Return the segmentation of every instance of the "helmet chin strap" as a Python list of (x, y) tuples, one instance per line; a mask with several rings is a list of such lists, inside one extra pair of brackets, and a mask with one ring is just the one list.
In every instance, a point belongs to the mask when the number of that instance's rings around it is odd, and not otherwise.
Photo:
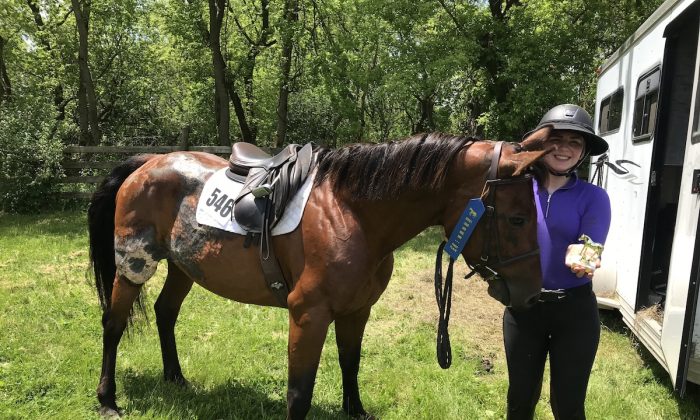
[(569, 170), (562, 172), (552, 170), (551, 168), (547, 166), (547, 169), (549, 173), (555, 176), (563, 176), (568, 177), (575, 172), (578, 168), (588, 156), (589, 154), (588, 152), (584, 152), (578, 162), (572, 167)]

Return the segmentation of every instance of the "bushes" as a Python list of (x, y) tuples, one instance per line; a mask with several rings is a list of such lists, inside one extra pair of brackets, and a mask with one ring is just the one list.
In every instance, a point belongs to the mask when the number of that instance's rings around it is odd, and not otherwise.
[(23, 213), (32, 213), (56, 207), (60, 204), (55, 198), (55, 193), (59, 188), (55, 181), (61, 174), (60, 161), (62, 154), (62, 145), (51, 133), (54, 118), (42, 112), (43, 107), (30, 104), (3, 103), (0, 107), (0, 177), (0, 211)]

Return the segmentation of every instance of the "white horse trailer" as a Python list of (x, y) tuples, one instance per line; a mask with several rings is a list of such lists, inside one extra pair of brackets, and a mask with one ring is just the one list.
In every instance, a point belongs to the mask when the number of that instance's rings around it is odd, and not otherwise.
[(599, 306), (618, 309), (627, 325), (668, 372), (676, 390), (683, 396), (687, 381), (700, 384), (700, 313), (697, 309), (700, 267), (700, 97), (698, 40), (700, 11), (700, 0), (668, 0), (601, 66), (597, 88), (596, 121), (598, 133), (609, 142), (610, 148), (607, 154), (593, 160), (592, 181), (604, 187), (612, 199), (612, 223), (603, 257), (603, 265), (593, 280)]

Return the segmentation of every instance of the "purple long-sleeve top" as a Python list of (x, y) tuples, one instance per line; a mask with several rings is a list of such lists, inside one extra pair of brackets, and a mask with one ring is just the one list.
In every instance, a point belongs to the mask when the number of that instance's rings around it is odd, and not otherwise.
[(579, 278), (564, 264), (568, 245), (581, 243), (578, 238), (585, 233), (595, 242), (604, 244), (609, 230), (611, 217), (610, 200), (605, 190), (597, 186), (580, 180), (574, 174), (563, 187), (549, 194), (544, 186), (540, 187), (537, 182), (533, 182), (538, 216), (538, 237), (543, 278), (543, 288), (550, 290), (567, 289), (580, 286), (590, 281), (586, 276)]

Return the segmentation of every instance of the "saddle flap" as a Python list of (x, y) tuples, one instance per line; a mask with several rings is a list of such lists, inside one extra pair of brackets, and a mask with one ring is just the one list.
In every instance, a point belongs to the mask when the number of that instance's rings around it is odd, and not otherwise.
[(251, 194), (246, 194), (238, 201), (236, 203), (234, 207), (234, 218), (239, 225), (248, 232), (255, 233), (262, 233), (264, 226), (264, 220), (266, 207), (269, 200), (267, 197), (262, 197), (258, 198)]

